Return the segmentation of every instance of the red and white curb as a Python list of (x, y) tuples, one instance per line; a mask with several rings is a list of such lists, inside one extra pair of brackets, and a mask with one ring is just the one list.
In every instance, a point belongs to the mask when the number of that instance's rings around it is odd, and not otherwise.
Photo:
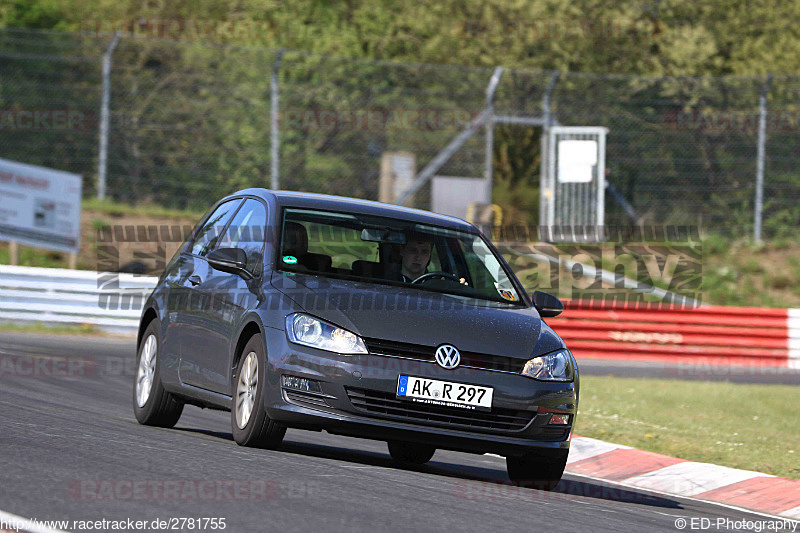
[(689, 497), (752, 510), (762, 513), (800, 521), (800, 481), (778, 477), (762, 473), (684, 460), (585, 437), (576, 436), (572, 438), (567, 472), (611, 481), (625, 486), (685, 497)]

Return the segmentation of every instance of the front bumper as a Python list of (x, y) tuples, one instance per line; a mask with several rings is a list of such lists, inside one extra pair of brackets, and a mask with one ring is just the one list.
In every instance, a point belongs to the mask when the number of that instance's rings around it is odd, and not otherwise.
[[(269, 386), (265, 389), (264, 402), (270, 417), (291, 427), (326, 431), (330, 433), (381, 440), (400, 440), (429, 444), (438, 448), (478, 453), (490, 452), (508, 456), (533, 453), (560, 455), (568, 450), (571, 425), (552, 425), (550, 410), (568, 414), (572, 425), (577, 411), (576, 392), (574, 382), (541, 382), (513, 373), (465, 368), (446, 370), (431, 362), (378, 355), (343, 356), (289, 343), (283, 330), (267, 329), (268, 378)], [(494, 388), (492, 412), (487, 413), (455, 408), (432, 407), (395, 398), (398, 377), (402, 374), (486, 386)], [(280, 376), (286, 374), (320, 381), (322, 393), (299, 392), (281, 387)]]

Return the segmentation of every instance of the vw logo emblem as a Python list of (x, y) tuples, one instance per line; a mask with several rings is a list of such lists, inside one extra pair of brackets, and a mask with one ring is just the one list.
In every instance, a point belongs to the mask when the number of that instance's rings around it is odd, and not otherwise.
[(436, 362), (442, 367), (446, 369), (453, 369), (459, 366), (460, 362), (460, 353), (456, 347), (448, 344), (440, 345), (436, 350), (435, 355)]

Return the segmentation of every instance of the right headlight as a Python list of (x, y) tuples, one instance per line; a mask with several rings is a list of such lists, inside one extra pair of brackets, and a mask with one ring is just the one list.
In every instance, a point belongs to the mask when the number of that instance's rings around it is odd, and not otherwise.
[(367, 354), (368, 351), (362, 339), (354, 333), (303, 313), (294, 313), (286, 317), (286, 332), (288, 339), (292, 342), (328, 351), (336, 352), (344, 355), (353, 354)]
[(563, 349), (552, 353), (533, 358), (526, 362), (521, 373), (534, 379), (556, 381), (571, 381), (574, 377), (574, 371), (573, 358), (568, 350)]

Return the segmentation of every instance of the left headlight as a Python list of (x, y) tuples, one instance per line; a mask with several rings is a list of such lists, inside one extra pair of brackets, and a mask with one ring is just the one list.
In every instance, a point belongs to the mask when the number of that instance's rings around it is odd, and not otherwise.
[(573, 358), (568, 350), (563, 349), (556, 352), (536, 357), (526, 362), (521, 373), (524, 375), (540, 380), (563, 381), (571, 381), (574, 376), (574, 369)]
[(286, 317), (286, 331), (288, 339), (292, 342), (328, 351), (344, 354), (367, 354), (368, 352), (362, 339), (354, 333), (303, 313), (295, 313)]

